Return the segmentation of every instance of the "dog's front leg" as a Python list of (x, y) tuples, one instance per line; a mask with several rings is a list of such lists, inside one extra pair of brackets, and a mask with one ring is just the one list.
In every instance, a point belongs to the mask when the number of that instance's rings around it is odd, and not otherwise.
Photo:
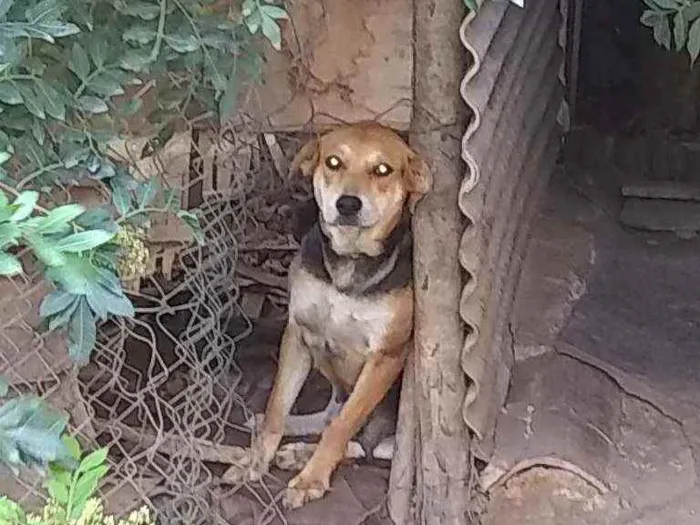
[(375, 408), (385, 396), (398, 376), (403, 366), (405, 354), (402, 349), (396, 352), (377, 353), (368, 360), (363, 369), (352, 392), (337, 418), (333, 420), (323, 434), (314, 454), (301, 472), (289, 482), (284, 498), (284, 503), (287, 508), (297, 508), (312, 500), (322, 497), (329, 488), (331, 475), (343, 457), (348, 443), (361, 427)]
[(250, 459), (249, 464), (241, 467), (232, 467), (224, 475), (224, 480), (234, 484), (243, 481), (257, 481), (267, 472), (284, 433), (286, 419), (310, 371), (312, 359), (308, 350), (302, 341), (298, 325), (290, 320), (283, 335), (280, 351), (278, 368), (271, 395), (268, 401), (262, 426), (251, 444)]

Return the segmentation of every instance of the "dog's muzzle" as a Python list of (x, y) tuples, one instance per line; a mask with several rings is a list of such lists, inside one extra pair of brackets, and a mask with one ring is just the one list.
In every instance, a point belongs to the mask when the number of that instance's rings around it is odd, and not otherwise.
[(361, 199), (353, 195), (341, 195), (336, 202), (336, 208), (339, 214), (338, 221), (339, 225), (344, 225), (351, 226), (358, 225), (359, 219), (359, 213), (362, 208), (362, 203)]

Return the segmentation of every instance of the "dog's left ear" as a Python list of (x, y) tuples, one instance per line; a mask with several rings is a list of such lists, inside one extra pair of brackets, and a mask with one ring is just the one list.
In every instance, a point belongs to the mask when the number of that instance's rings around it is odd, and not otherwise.
[(319, 161), (320, 152), (318, 139), (314, 138), (305, 144), (299, 151), (293, 159), (290, 169), (290, 175), (294, 175), (298, 171), (300, 171), (304, 177), (311, 177), (317, 166)]
[(411, 151), (406, 168), (405, 176), (407, 183), (407, 188), (409, 193), (408, 200), (409, 212), (413, 213), (418, 202), (430, 189), (432, 185), (432, 175), (428, 164), (415, 152)]

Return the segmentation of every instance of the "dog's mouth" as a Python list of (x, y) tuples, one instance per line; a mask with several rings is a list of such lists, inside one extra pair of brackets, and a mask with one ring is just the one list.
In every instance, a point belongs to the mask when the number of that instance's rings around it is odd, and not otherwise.
[(344, 226), (357, 227), (362, 228), (358, 216), (339, 216), (336, 221), (335, 220), (333, 226)]

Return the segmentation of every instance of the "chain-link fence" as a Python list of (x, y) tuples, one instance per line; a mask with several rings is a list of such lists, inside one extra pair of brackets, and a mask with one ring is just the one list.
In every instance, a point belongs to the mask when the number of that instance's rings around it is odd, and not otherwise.
[[(134, 320), (109, 321), (99, 326), (98, 341), (91, 363), (76, 372), (66, 352), (66, 338), (58, 332), (42, 336), (37, 306), (50, 288), (26, 256), (24, 276), (0, 280), (0, 374), (8, 379), (14, 391), (39, 393), (55, 407), (70, 412), (72, 429), (91, 446), (110, 446), (111, 469), (103, 488), (109, 511), (122, 514), (145, 502), (155, 509), (161, 523), (223, 523), (220, 506), (224, 493), (217, 477), (239, 458), (237, 446), (246, 446), (250, 435), (242, 424), (251, 414), (243, 397), (247, 391), (235, 360), (237, 346), (250, 332), (250, 316), (283, 319), (286, 297), (284, 273), (296, 245), (290, 229), (291, 202), (308, 199), (308, 194), (278, 170), (289, 160), (273, 136), (230, 128), (217, 132), (194, 130), (173, 136), (174, 147), (164, 149), (148, 162), (164, 182), (179, 186), (183, 205), (199, 211), (204, 238), (202, 246), (180, 243), (179, 224), (158, 221), (150, 230), (150, 275), (130, 287), (137, 314)], [(19, 480), (7, 474), (0, 483), (1, 492), (28, 503), (43, 497), (39, 480), (26, 471)], [(251, 489), (258, 501), (266, 506), (274, 501), (269, 490)], [(263, 512), (257, 519), (266, 521), (274, 514)]]
[[(63, 332), (47, 332), (38, 313), (41, 300), (52, 289), (29, 254), (21, 254), (25, 274), (0, 280), (0, 376), (9, 381), (13, 393), (36, 393), (70, 415), (70, 428), (89, 449), (108, 445), (110, 470), (102, 487), (107, 512), (122, 515), (146, 503), (155, 511), (160, 524), (287, 523), (277, 501), (285, 482), (274, 476), (255, 486), (233, 487), (220, 484), (222, 474), (240, 459), (240, 447), (247, 446), (251, 435), (242, 423), (264, 408), (271, 386), (279, 339), (286, 319), (287, 296), (286, 271), (298, 244), (294, 222), (312, 198), (306, 181), (288, 176), (289, 160), (309, 136), (299, 132), (307, 121), (323, 128), (345, 120), (378, 119), (405, 131), (410, 116), (411, 8), (396, 1), (358, 6), (350, 17), (345, 2), (335, 0), (322, 4), (289, 4), (290, 20), (284, 36), (283, 53), (271, 52), (263, 75), (267, 83), (241, 95), (241, 110), (234, 123), (223, 129), (206, 129), (182, 116), (178, 132), (152, 155), (143, 158), (147, 137), (139, 137), (144, 119), (136, 117), (127, 131), (136, 138), (116, 146), (113, 154), (147, 178), (155, 176), (180, 194), (183, 209), (198, 210), (204, 241), (200, 247), (191, 242), (190, 232), (174, 217), (156, 218), (147, 233), (151, 256), (146, 277), (126, 284), (138, 313), (133, 320), (110, 320), (99, 325), (97, 344), (89, 364), (76, 370), (67, 354), (68, 340)], [(387, 470), (374, 471), (372, 484), (350, 472), (334, 490), (340, 500), (350, 494), (339, 519), (362, 524), (375, 511), (386, 486)], [(40, 476), (26, 471), (18, 479), (0, 466), (0, 493), (29, 505), (40, 503), (46, 495)], [(301, 403), (308, 411), (324, 407), (329, 387), (312, 379), (301, 395)], [(325, 43), (331, 38), (347, 47), (343, 56)], [(88, 207), (110, 195), (98, 191), (84, 202)], [(82, 201), (65, 188), (66, 201)], [(138, 92), (148, 93), (149, 83)]]

